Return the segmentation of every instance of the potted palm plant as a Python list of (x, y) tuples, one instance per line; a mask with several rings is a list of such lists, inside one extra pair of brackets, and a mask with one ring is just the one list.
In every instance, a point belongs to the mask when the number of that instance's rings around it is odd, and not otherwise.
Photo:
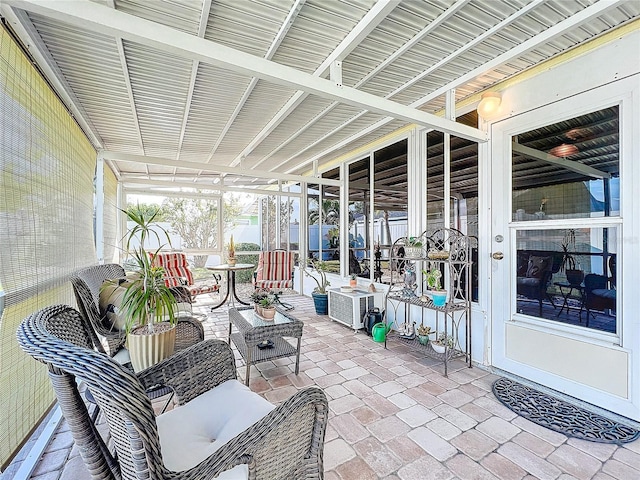
[(317, 285), (313, 290), (312, 295), (316, 312), (319, 315), (328, 315), (328, 299), (327, 288), (330, 284), (327, 278), (326, 273), (329, 268), (328, 263), (324, 261), (310, 260), (309, 263), (312, 268), (316, 271), (318, 275), (317, 277), (311, 274), (305, 269), (303, 272), (315, 281)]
[[(171, 290), (167, 287), (163, 278), (164, 269), (153, 265), (152, 256), (157, 254), (160, 248), (150, 255), (145, 248), (145, 243), (149, 235), (155, 235), (160, 241), (160, 235), (164, 235), (170, 244), (168, 232), (156, 226), (153, 230), (151, 226), (159, 211), (148, 214), (135, 206), (123, 211), (134, 224), (127, 234), (126, 248), (137, 270), (137, 274), (128, 280), (120, 309), (121, 314), (126, 318), (127, 344), (134, 371), (142, 370), (173, 354), (175, 346), (175, 327), (177, 320), (177, 302)], [(131, 244), (138, 234), (140, 238), (140, 245), (131, 250)]]

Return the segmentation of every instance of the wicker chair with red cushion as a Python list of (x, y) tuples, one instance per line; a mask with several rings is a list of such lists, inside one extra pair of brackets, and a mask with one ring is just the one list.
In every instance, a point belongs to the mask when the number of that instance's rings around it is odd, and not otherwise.
[(164, 277), (165, 283), (168, 287), (183, 286), (187, 288), (192, 298), (200, 294), (217, 292), (219, 289), (219, 284), (195, 284), (194, 279), (193, 272), (189, 269), (186, 254), (178, 252), (172, 252), (170, 253), (159, 253), (153, 256), (153, 264), (164, 268)]

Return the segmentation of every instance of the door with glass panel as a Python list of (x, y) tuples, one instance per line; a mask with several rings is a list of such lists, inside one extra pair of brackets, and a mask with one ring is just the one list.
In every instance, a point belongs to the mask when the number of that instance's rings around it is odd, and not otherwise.
[(587, 111), (580, 102), (571, 99), (494, 124), (492, 131), (492, 248), (491, 257), (492, 299), (492, 362), (494, 366), (589, 402), (598, 404), (610, 398), (628, 399), (628, 355), (620, 347), (621, 318), (619, 312), (620, 291), (619, 268), (622, 263), (620, 244), (622, 222), (620, 214), (620, 109), (618, 104), (602, 105)]

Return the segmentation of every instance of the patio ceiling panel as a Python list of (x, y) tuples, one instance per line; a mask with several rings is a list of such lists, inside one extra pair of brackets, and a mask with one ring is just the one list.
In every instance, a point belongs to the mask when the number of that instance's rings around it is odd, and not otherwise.
[(269, 49), (272, 40), (276, 35), (290, 10), (294, 0), (257, 0), (249, 1), (227, 0), (217, 0), (212, 3), (211, 10), (204, 38), (256, 56), (264, 57)]
[(267, 159), (267, 157), (273, 154), (275, 150), (280, 150), (284, 145), (292, 142), (304, 131), (307, 125), (333, 105), (334, 103), (316, 96), (308, 95), (302, 102), (299, 108), (296, 109), (279, 124), (264, 141), (259, 144), (246, 158), (256, 160)]
[(346, 0), (338, 2), (328, 2), (324, 0), (307, 0), (277, 51), (272, 58), (275, 62), (291, 66), (304, 72), (312, 74), (337, 47), (340, 43), (366, 14), (376, 1), (372, 0)]
[(140, 144), (122, 71), (117, 47), (113, 38), (66, 25), (62, 25), (45, 17), (35, 14), (29, 14), (29, 19), (38, 31), (40, 36), (73, 92), (93, 125), (99, 132), (104, 145), (131, 153), (140, 153)]
[(189, 34), (197, 35), (203, 6), (203, 0), (172, 0), (168, 1), (130, 0), (107, 0), (107, 3), (115, 4), (115, 9), (161, 24), (166, 25)]
[(122, 41), (127, 61), (132, 90), (135, 101), (138, 118), (145, 154), (159, 157), (177, 158), (181, 127), (188, 94), (192, 62), (156, 49), (127, 41)]
[(180, 159), (191, 161), (206, 162), (211, 154), (215, 144), (220, 138), (234, 110), (250, 83), (250, 78), (239, 74), (201, 63), (199, 65), (189, 112), (186, 129), (180, 153)]
[[(358, 107), (345, 107), (342, 101), (361, 101), (354, 96), (336, 102), (311, 95), (287, 107), (281, 121), (276, 117), (289, 100), (300, 97), (297, 88), (314, 89), (316, 84), (291, 72), (292, 83), (277, 67), (278, 63), (327, 78), (329, 59), (342, 60), (342, 84), (431, 113), (443, 109), (443, 93), (455, 86), (457, 101), (475, 94), (624, 23), (640, 17), (640, 2), (635, 1), (553, 0), (436, 0), (389, 2), (370, 0), (247, 0), (106, 0), (98, 2), (128, 14), (276, 62), (255, 69), (217, 58), (213, 47), (197, 57), (186, 38), (172, 37), (170, 30), (158, 41), (123, 18), (111, 18), (107, 9), (100, 13), (116, 36), (97, 34), (105, 24), (86, 31), (87, 19), (72, 10), (53, 20), (56, 8), (36, 7), (34, 3), (6, 0), (1, 8), (3, 12), (15, 7), (32, 26), (25, 25), (26, 32), (39, 34), (45, 62), (45, 70), (64, 80), (61, 87), (75, 105), (71, 109), (109, 151), (157, 156), (176, 163), (167, 165), (159, 173), (166, 176), (172, 167), (181, 180), (190, 172), (209, 181), (212, 166), (240, 165), (250, 176), (252, 167), (277, 172), (309, 172), (313, 160), (321, 164), (403, 126), (408, 122), (385, 117), (383, 108), (380, 114), (369, 114), (361, 102)], [(142, 164), (109, 159), (121, 171), (157, 175), (159, 171)], [(178, 174), (181, 160), (208, 166), (207, 175), (191, 168)], [(47, 17), (19, 11), (22, 4), (28, 10), (46, 12)], [(225, 182), (241, 182), (228, 168)], [(225, 69), (210, 66), (218, 61)], [(270, 81), (253, 79), (254, 74)], [(24, 43), (34, 45), (27, 35)], [(275, 71), (280, 78), (268, 76)], [(328, 94), (320, 88), (318, 95)]]
[[(321, 151), (329, 145), (348, 137), (365, 129), (380, 120), (382, 117), (378, 115), (364, 112), (358, 116), (353, 115), (353, 113), (346, 115), (340, 111), (350, 108), (348, 106), (340, 105), (312, 125), (283, 151), (279, 153), (280, 158), (286, 156), (287, 161), (291, 158), (304, 158)], [(354, 120), (348, 124), (345, 124), (343, 119), (347, 117)], [(338, 133), (329, 136), (323, 135), (326, 131)]]
[(235, 158), (263, 128), (267, 123), (279, 110), (284, 104), (296, 91), (264, 81), (258, 81), (253, 91), (247, 100), (215, 152), (212, 162), (230, 164)]

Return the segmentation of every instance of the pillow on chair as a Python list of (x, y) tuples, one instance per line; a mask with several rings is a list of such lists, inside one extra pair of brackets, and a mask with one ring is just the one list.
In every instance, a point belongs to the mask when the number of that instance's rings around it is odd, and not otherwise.
[(540, 279), (544, 276), (545, 272), (549, 271), (551, 261), (551, 257), (546, 257), (530, 256), (529, 258), (527, 270), (526, 277), (531, 278), (536, 278)]

